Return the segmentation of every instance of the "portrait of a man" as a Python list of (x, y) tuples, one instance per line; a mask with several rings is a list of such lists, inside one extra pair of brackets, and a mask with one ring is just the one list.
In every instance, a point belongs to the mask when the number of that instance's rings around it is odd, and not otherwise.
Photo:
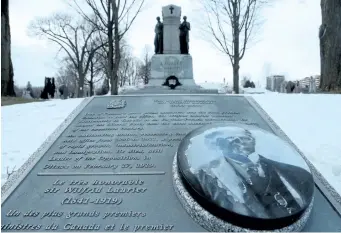
[[(193, 186), (201, 192), (205, 197), (209, 199), (220, 207), (243, 215), (261, 218), (278, 218), (287, 216), (302, 210), (311, 202), (314, 185), (313, 178), (309, 171), (298, 165), (289, 164), (277, 161), (269, 155), (256, 150), (257, 139), (251, 130), (236, 127), (228, 129), (223, 128), (215, 130), (204, 135), (202, 141), (198, 142), (201, 146), (202, 162), (194, 162), (192, 157), (187, 157), (189, 169), (183, 173), (192, 179)], [(191, 150), (196, 147), (196, 143), (193, 139), (191, 146), (187, 149), (186, 153), (191, 155)], [(281, 143), (277, 145), (267, 145), (278, 149), (281, 150)], [(297, 153), (291, 156), (299, 156)], [(303, 158), (300, 158), (304, 164)]]

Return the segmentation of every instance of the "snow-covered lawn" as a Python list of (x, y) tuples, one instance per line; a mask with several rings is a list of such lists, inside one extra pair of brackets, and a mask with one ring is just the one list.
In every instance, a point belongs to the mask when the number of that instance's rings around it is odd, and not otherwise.
[(35, 152), (46, 139), (65, 119), (80, 103), (84, 99), (78, 98), (77, 99), (59, 100), (55, 100), (23, 104), (19, 104), (1, 107), (1, 124), (2, 128), (1, 137), (1, 147), (2, 151), (1, 156), (1, 183), (3, 184), (7, 179), (7, 171), (12, 172), (14, 167), (16, 169), (20, 168), (30, 155)]
[(300, 149), (310, 161), (337, 191), (341, 194), (341, 113), (341, 95), (323, 94), (287, 94), (269, 93), (267, 94), (256, 94), (252, 96)]
[[(341, 95), (331, 95), (291, 94), (283, 94), (268, 93), (264, 94), (256, 94), (252, 95), (255, 99), (304, 153), (306, 156), (325, 177), (336, 190), (341, 194), (341, 126), (340, 122), (341, 116)], [(68, 100), (55, 100), (37, 103), (22, 104), (2, 107), (2, 166), (1, 164), (2, 184), (7, 178), (7, 166), (10, 172), (14, 167), (19, 168), (26, 160), (83, 99), (70, 99)]]

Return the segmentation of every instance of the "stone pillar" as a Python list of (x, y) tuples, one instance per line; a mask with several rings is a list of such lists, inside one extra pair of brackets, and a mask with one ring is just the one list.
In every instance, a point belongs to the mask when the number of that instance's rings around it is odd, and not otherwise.
[(179, 30), (181, 13), (181, 7), (173, 5), (168, 5), (162, 8), (163, 26), (164, 24), (163, 35), (163, 48), (164, 54), (180, 54)]

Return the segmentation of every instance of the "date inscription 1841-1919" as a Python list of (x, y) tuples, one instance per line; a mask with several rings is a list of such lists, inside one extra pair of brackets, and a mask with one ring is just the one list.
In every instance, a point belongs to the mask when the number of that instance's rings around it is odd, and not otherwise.
[[(174, 192), (171, 182), (173, 158), (179, 144), (188, 132), (203, 125), (222, 122), (235, 122), (258, 126), (263, 129), (270, 130), (269, 125), (261, 118), (244, 97), (229, 97), (229, 104), (226, 108), (227, 97), (177, 96), (159, 96), (155, 97), (145, 96), (128, 96), (127, 98), (119, 97), (108, 104), (109, 97), (94, 98), (82, 111), (54, 143), (15, 190), (6, 199), (2, 204), (2, 231), (146, 231), (203, 231), (201, 227), (193, 221), (183, 209), (175, 195), (171, 199), (168, 194)], [(144, 109), (139, 108), (140, 101), (144, 102)]]

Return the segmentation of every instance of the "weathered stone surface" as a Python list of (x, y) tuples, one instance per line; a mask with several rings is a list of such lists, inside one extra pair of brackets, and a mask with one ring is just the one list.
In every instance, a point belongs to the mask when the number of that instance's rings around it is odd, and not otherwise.
[[(178, 144), (187, 133), (196, 128), (209, 123), (234, 122), (257, 126), (264, 130), (274, 133), (283, 139), (288, 140), (284, 134), (253, 101), (241, 96), (195, 95), (142, 95), (140, 96), (116, 96), (94, 97), (80, 112), (74, 113), (75, 119), (69, 118), (44, 145), (24, 165), (2, 188), (2, 231), (174, 231), (205, 231), (187, 214), (176, 195), (172, 182), (172, 164)], [(321, 185), (322, 178), (313, 170), (319, 188), (315, 188), (315, 200), (313, 209), (304, 231), (341, 231), (341, 218), (336, 211), (339, 207), (335, 194), (321, 193), (322, 188), (328, 191), (327, 185)], [(125, 100), (125, 105), (119, 108), (106, 108), (114, 100)]]
[(148, 86), (162, 86), (168, 77), (173, 75), (177, 77), (183, 86), (196, 86), (193, 77), (193, 66), (192, 57), (189, 55), (171, 54), (173, 55), (153, 55), (151, 63), (151, 77), (149, 81)]
[(199, 87), (187, 88), (189, 87), (180, 86), (173, 90), (172, 90), (168, 87), (163, 86), (161, 87), (154, 87), (150, 86), (142, 89), (136, 90), (129, 90), (129, 89), (121, 93), (123, 95), (134, 95), (139, 94), (137, 95), (148, 94), (218, 94), (218, 90), (216, 89), (204, 89)]
[(164, 48), (163, 54), (180, 54), (180, 50), (179, 29), (181, 13), (181, 7), (174, 5), (168, 5), (163, 7), (162, 8), (162, 13), (164, 28), (164, 38), (163, 42)]

